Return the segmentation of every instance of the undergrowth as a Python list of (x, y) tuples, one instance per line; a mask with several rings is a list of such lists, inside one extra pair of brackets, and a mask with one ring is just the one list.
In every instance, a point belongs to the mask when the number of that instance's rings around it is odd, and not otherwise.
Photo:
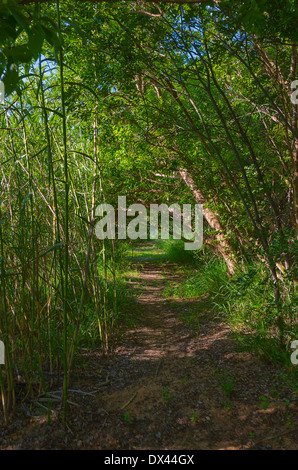
[[(179, 268), (181, 275), (179, 283), (175, 284), (168, 282), (163, 295), (168, 298), (185, 299), (208, 299), (209, 311), (217, 318), (228, 323), (232, 328), (233, 334), (237, 341), (237, 348), (262, 356), (264, 360), (285, 366), (295, 378), (297, 371), (291, 363), (291, 343), (298, 338), (297, 316), (298, 296), (291, 279), (284, 277), (280, 282), (280, 286), (282, 298), (282, 312), (285, 325), (285, 344), (281, 345), (278, 336), (277, 320), (278, 316), (274, 295), (273, 285), (266, 269), (262, 264), (246, 264), (232, 276), (228, 276), (225, 262), (209, 253), (194, 253), (188, 264), (182, 263), (183, 267)], [(181, 255), (180, 249), (174, 244), (166, 252), (169, 258), (178, 260)], [(200, 312), (197, 311), (197, 323), (200, 324), (199, 320)]]

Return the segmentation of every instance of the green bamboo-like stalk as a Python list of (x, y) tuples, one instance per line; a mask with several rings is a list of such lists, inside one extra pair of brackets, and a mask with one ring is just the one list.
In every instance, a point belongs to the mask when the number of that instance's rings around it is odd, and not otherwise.
[[(4, 260), (3, 237), (2, 231), (1, 208), (1, 202), (0, 204), (0, 241), (1, 263), (1, 269), (0, 273), (1, 275), (1, 296), (3, 300), (3, 310), (2, 319), (0, 316), (0, 323), (1, 331), (5, 332), (6, 320), (6, 300), (5, 273)], [(7, 405), (6, 391), (3, 377), (1, 365), (0, 366), (0, 385), (2, 405), (4, 416), (4, 420), (5, 426), (8, 422)]]
[[(100, 298), (101, 304), (99, 309), (98, 320), (99, 332), (102, 345), (103, 352), (106, 352), (108, 349), (108, 332), (107, 334), (108, 327), (107, 297), (107, 287), (108, 289), (107, 280), (107, 275), (106, 242), (104, 238), (102, 241), (102, 260), (104, 275), (104, 280), (103, 278), (104, 285), (101, 290), (101, 294)], [(101, 172), (99, 172), (100, 190), (104, 202), (106, 202), (105, 192), (104, 190)]]
[(80, 300), (78, 312), (78, 316), (69, 357), (69, 364), (68, 375), (70, 375), (71, 370), (73, 362), (75, 349), (79, 331), (82, 312), (84, 299), (87, 283), (87, 277), (89, 268), (91, 252), (92, 237), (94, 230), (95, 206), (96, 189), (97, 175), (97, 140), (96, 142), (97, 134), (97, 125), (96, 108), (95, 113), (93, 126), (94, 132), (94, 141), (93, 146), (94, 161), (93, 180), (92, 197), (91, 206), (90, 225), (88, 233), (87, 248), (84, 271), (83, 276), (83, 282)]
[(63, 420), (66, 421), (67, 401), (68, 377), (68, 295), (68, 281), (69, 259), (69, 178), (68, 165), (67, 142), (66, 117), (65, 103), (64, 84), (63, 48), (62, 43), (61, 17), (60, 14), (60, 2), (57, 0), (57, 15), (59, 34), (60, 45), (59, 56), (60, 78), (61, 103), (62, 113), (63, 148), (64, 160), (64, 182), (65, 194), (64, 235), (65, 239), (64, 252), (64, 278), (63, 282), (64, 286), (63, 293), (63, 353), (64, 373), (62, 399), (63, 409)]
[(31, 236), (32, 280), (31, 293), (32, 291), (31, 304), (32, 329), (37, 338), (38, 346), (39, 381), (39, 391), (41, 392), (44, 381), (43, 379), (42, 358), (41, 324), (41, 317), (39, 301), (39, 260), (37, 254), (37, 244), (38, 246), (37, 237), (37, 224), (35, 223), (34, 204), (34, 188), (32, 182), (32, 177), (31, 160), (29, 157), (28, 141), (24, 115), (22, 98), (20, 98), (20, 108), (22, 117), (23, 129), (23, 139), (25, 151), (28, 177), (29, 183), (29, 190), (31, 195), (30, 200)]
[[(6, 406), (8, 411), (15, 406), (15, 391), (13, 373), (13, 363), (10, 342), (13, 342), (13, 325), (9, 322), (6, 295), (6, 283), (4, 283), (5, 323), (4, 330), (6, 335), (5, 354), (5, 364), (7, 376), (7, 402)], [(9, 140), (11, 147), (11, 152), (15, 167), (17, 187), (17, 205), (19, 213), (19, 222), (21, 226), (19, 247), (24, 242), (25, 236), (23, 217), (22, 206), (21, 181), (21, 177), (19, 173), (19, 169), (16, 163), (17, 161), (17, 153), (12, 133), (11, 118), (8, 116), (7, 109), (5, 109), (5, 117), (7, 125), (9, 128)], [(25, 254), (24, 256), (21, 249), (20, 251), (20, 257), (22, 264), (22, 282), (21, 297), (24, 302), (24, 264)], [(1, 232), (2, 257), (4, 261), (3, 236)], [(6, 278), (5, 268), (3, 264), (3, 270), (4, 278)], [(17, 285), (17, 281), (15, 281), (15, 288)]]
[[(48, 114), (45, 101), (45, 96), (43, 82), (43, 77), (41, 63), (41, 56), (39, 56), (39, 85), (41, 101), (42, 114), (43, 116), (45, 133), (47, 144), (47, 155), (48, 171), (49, 187), (52, 191), (54, 212), (53, 217), (53, 238), (52, 236), (53, 245), (60, 244), (61, 240), (60, 227), (60, 222), (58, 202), (57, 191), (54, 172), (53, 158), (51, 140), (48, 118)], [(48, 325), (49, 347), (50, 372), (52, 372), (52, 356), (51, 337), (50, 308), (48, 308)], [(48, 275), (54, 277), (54, 285), (57, 285), (56, 252), (53, 250), (53, 257), (52, 266)], [(58, 250), (58, 256), (60, 271), (60, 278), (63, 279), (63, 269), (62, 250)], [(59, 371), (59, 348), (58, 351), (58, 355), (57, 359), (58, 367), (58, 373)]]

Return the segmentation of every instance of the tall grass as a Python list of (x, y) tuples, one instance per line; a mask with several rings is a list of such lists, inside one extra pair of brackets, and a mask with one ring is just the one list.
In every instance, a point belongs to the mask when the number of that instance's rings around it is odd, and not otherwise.
[[(102, 197), (109, 198), (103, 183), (104, 158), (99, 162), (100, 147), (97, 125), (97, 107), (93, 108), (93, 118), (89, 129), (89, 121), (85, 125), (90, 136), (78, 141), (75, 116), (71, 116), (66, 106), (63, 82), (63, 54), (61, 54), (60, 66), (53, 69), (50, 78), (47, 72), (47, 61), (41, 58), (32, 68), (33, 82), (25, 82), (26, 89), (21, 98), (14, 94), (0, 109), (1, 140), (0, 155), (0, 339), (5, 343), (6, 359), (5, 366), (0, 366), (0, 390), (5, 422), (8, 422), (9, 412), (15, 405), (18, 380), (26, 383), (26, 396), (47, 391), (51, 384), (46, 378), (48, 373), (64, 377), (63, 405), (67, 404), (67, 388), (77, 348), (88, 341), (105, 353), (114, 345), (120, 323), (125, 317), (130, 298), (124, 294), (124, 282), (116, 266), (123, 253), (121, 244), (103, 242), (94, 237), (94, 210)], [(72, 117), (72, 125), (67, 124)]]
[(184, 244), (184, 240), (174, 240), (171, 239), (167, 240), (160, 240), (159, 243), (160, 247), (165, 251), (165, 255), (169, 262), (181, 264), (187, 264), (192, 263), (196, 260), (196, 255), (193, 251), (189, 250), (185, 250)]
[[(197, 259), (193, 259), (190, 265), (186, 266), (182, 272), (181, 279), (178, 285), (169, 283), (164, 294), (168, 297), (190, 299), (205, 299), (204, 307), (206, 304), (206, 297), (212, 314), (230, 325), (241, 348), (260, 354), (265, 358), (273, 362), (289, 365), (290, 361), (290, 343), (298, 337), (297, 315), (298, 307), (298, 296), (295, 290), (294, 281), (289, 277), (284, 276), (280, 281), (281, 287), (283, 317), (285, 324), (286, 349), (282, 347), (279, 340), (278, 323), (279, 313), (276, 306), (274, 290), (271, 279), (268, 275), (267, 271), (261, 263), (247, 264), (233, 276), (228, 276), (225, 262), (207, 252), (196, 255)], [(171, 258), (179, 259), (180, 250), (176, 251), (175, 244), (169, 252)]]
[(232, 326), (240, 343), (245, 349), (256, 352), (275, 363), (290, 364), (290, 343), (297, 338), (298, 332), (297, 321), (298, 299), (297, 292), (295, 293), (293, 282), (285, 278), (281, 283), (281, 287), (283, 319), (285, 327), (284, 331), (286, 343), (286, 349), (280, 344), (278, 334), (278, 318), (279, 314), (276, 305), (272, 283), (262, 265), (247, 265), (242, 272), (236, 275), (221, 287), (220, 294), (213, 304)]

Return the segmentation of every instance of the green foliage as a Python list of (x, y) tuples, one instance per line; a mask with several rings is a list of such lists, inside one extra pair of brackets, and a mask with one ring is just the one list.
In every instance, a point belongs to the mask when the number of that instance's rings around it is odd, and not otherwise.
[(269, 406), (270, 402), (268, 400), (265, 396), (262, 396), (260, 397), (261, 401), (260, 405), (265, 411)]
[(163, 399), (166, 406), (168, 407), (170, 403), (173, 398), (174, 397), (170, 396), (169, 392), (169, 388), (167, 385), (164, 390), (162, 394)]
[(124, 420), (125, 424), (129, 425), (130, 423), (131, 425), (131, 412), (130, 410), (128, 411), (124, 414)]
[[(278, 313), (275, 302), (274, 295), (274, 290), (272, 285), (261, 265), (248, 265), (245, 273), (240, 273), (228, 281), (221, 291), (220, 298), (217, 299), (216, 306), (228, 320), (238, 333), (237, 337), (241, 345), (248, 350), (258, 352), (263, 355), (266, 359), (278, 363), (288, 364), (290, 359), (289, 349), (282, 347), (276, 334)], [(293, 290), (293, 280), (289, 283), (285, 277), (283, 289), (283, 317), (286, 324), (285, 329), (288, 345), (297, 335), (297, 326), (296, 322), (297, 308), (297, 295)]]
[(241, 22), (247, 31), (254, 33), (261, 37), (269, 37), (275, 40), (281, 39), (285, 40), (289, 39), (295, 41), (298, 39), (296, 24), (297, 24), (297, 3), (293, 0), (285, 0), (281, 2), (278, 0), (246, 0), (240, 3), (234, 0), (223, 0), (221, 6), (231, 19), (234, 14), (234, 20), (238, 27)]
[(58, 29), (53, 20), (48, 16), (40, 15), (38, 8), (24, 7), (13, 1), (9, 1), (1, 4), (0, 9), (0, 45), (1, 49), (0, 68), (0, 74), (5, 85), (5, 91), (7, 96), (17, 89), (20, 93), (20, 86), (19, 82), (21, 78), (19, 74), (19, 66), (24, 66), (28, 73), (28, 65), (33, 60), (37, 60), (43, 49), (44, 40), (51, 46), (55, 47), (59, 47), (60, 43), (58, 35)]
[[(283, 317), (285, 321), (285, 331), (287, 347), (281, 346), (277, 333), (277, 322), (278, 312), (275, 302), (273, 285), (267, 273), (262, 264), (247, 264), (233, 276), (228, 277), (225, 264), (220, 260), (207, 254), (206, 259), (203, 259), (195, 265), (195, 274), (188, 268), (183, 274), (181, 280), (177, 286), (170, 282), (167, 286), (165, 292), (166, 297), (206, 299), (203, 307), (212, 311), (214, 315), (228, 322), (232, 327), (240, 349), (259, 354), (266, 360), (279, 364), (290, 365), (290, 343), (296, 338), (298, 333), (296, 320), (298, 301), (293, 285), (293, 281), (285, 277), (282, 290), (283, 300)], [(182, 319), (192, 325), (200, 325), (200, 313), (198, 305), (195, 310), (191, 309), (183, 313)]]
[[(44, 387), (43, 372), (68, 366), (67, 345), (71, 355), (78, 345), (99, 345), (105, 353), (115, 344), (122, 327), (133, 320), (133, 302), (126, 288), (123, 273), (127, 244), (116, 241), (98, 241), (94, 235), (95, 207), (103, 201), (116, 206), (118, 194), (126, 194), (128, 202), (164, 203), (169, 201), (187, 205), (202, 197), (207, 209), (217, 216), (222, 228), (204, 227), (207, 250), (196, 253), (184, 250), (183, 242), (170, 240), (137, 253), (159, 263), (172, 262), (183, 266), (180, 285), (167, 287), (167, 295), (188, 298), (205, 297), (217, 315), (231, 323), (242, 347), (262, 353), (266, 359), (289, 365), (289, 351), (279, 344), (280, 318), (286, 343), (297, 338), (297, 242), (294, 211), (293, 176), (297, 171), (293, 163), (293, 143), (297, 135), (288, 85), (295, 58), (291, 42), (297, 39), (297, 9), (295, 1), (222, 0), (216, 8), (211, 5), (163, 5), (165, 14), (161, 16), (155, 4), (146, 6), (154, 16), (138, 11), (139, 6), (126, 2), (91, 2), (63, 3), (58, 10), (56, 2), (29, 4), (8, 0), (0, 4), (0, 74), (5, 86), (6, 98), (0, 109), (1, 138), (0, 231), (1, 268), (0, 287), (0, 332), (7, 345), (7, 383), (0, 382), (2, 394), (9, 390), (12, 403), (15, 371), (24, 375), (30, 388), (33, 377), (40, 376), (40, 388)], [(231, 246), (237, 273), (229, 278), (222, 256), (226, 241)], [(186, 167), (197, 185), (200, 196), (178, 178), (176, 171)], [(198, 311), (189, 311), (188, 318), (199, 326)], [(170, 399), (167, 388), (163, 396), (167, 404)]]
[(178, 286), (173, 286), (169, 285), (167, 291), (169, 296), (170, 295), (181, 298), (198, 298), (205, 295), (213, 297), (219, 295), (221, 290), (228, 280), (227, 275), (227, 269), (225, 263), (217, 258), (213, 257), (209, 252), (204, 259), (203, 255), (199, 260), (195, 261), (195, 269), (190, 272), (186, 270), (186, 275), (183, 276), (183, 279)]
[[(104, 346), (104, 341), (99, 334), (100, 328), (103, 323), (105, 324), (105, 330), (109, 337), (110, 351), (116, 346), (121, 336), (123, 328), (133, 325), (136, 319), (135, 299), (127, 286), (123, 273), (118, 273), (115, 287), (112, 279), (108, 280), (106, 284), (103, 278), (101, 281), (101, 288), (106, 289), (105, 306), (99, 312), (93, 302), (89, 299), (85, 306), (85, 313), (80, 323), (80, 329), (77, 341), (78, 348), (83, 347), (99, 347)], [(117, 306), (116, 312), (114, 302), (116, 294)]]
[(226, 396), (230, 397), (234, 389), (236, 380), (235, 377), (231, 376), (229, 372), (230, 371), (224, 370), (222, 373), (219, 368), (218, 368), (215, 374), (214, 374), (219, 384), (223, 391)]
[(163, 247), (165, 251), (165, 256), (171, 263), (184, 264), (195, 263), (195, 255), (193, 251), (189, 250), (189, 251), (185, 250), (184, 244), (184, 240), (169, 240), (163, 242)]

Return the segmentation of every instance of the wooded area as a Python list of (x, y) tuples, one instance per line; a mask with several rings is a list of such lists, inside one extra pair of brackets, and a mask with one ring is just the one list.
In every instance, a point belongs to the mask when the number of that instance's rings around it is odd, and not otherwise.
[[(172, 0), (156, 1), (76, 0), (4, 0), (0, 5), (0, 74), (3, 91), (0, 106), (0, 170), (0, 340), (5, 350), (5, 364), (0, 365), (0, 387), (2, 400), (0, 448), (13, 448), (9, 433), (16, 432), (13, 424), (24, 406), (35, 406), (46, 421), (72, 427), (72, 413), (77, 413), (71, 394), (76, 378), (92, 362), (92, 371), (110, 363), (109, 375), (113, 368), (129, 333), (138, 341), (138, 324), (161, 328), (169, 311), (185, 325), (162, 332), (157, 355), (170, 350), (169, 333), (179, 342), (186, 326), (202, 340), (205, 319), (219, 332), (228, 327), (236, 349), (253, 360), (279, 376), (276, 389), (286, 406), (287, 428), (294, 436), (298, 386), (297, 364), (298, 334), (297, 322), (298, 194), (298, 142), (297, 3), (293, 0)], [(184, 251), (183, 240), (176, 240), (171, 231), (168, 240), (145, 241), (116, 238), (99, 240), (95, 233), (99, 203), (117, 207), (118, 196), (127, 196), (127, 206), (138, 203), (149, 209), (151, 204), (202, 204), (204, 217), (203, 246), (199, 251)], [(232, 382), (220, 364), (216, 355), (207, 358), (218, 372), (226, 398), (232, 398)], [(118, 448), (177, 448), (171, 442), (143, 443), (118, 443)], [(164, 382), (163, 402), (169, 409), (171, 382)], [(285, 424), (278, 413), (274, 427), (283, 433)], [(86, 444), (80, 437), (81, 447), (102, 448), (100, 444)], [(132, 426), (130, 414), (125, 414), (123, 426)], [(191, 441), (190, 449), (200, 448), (200, 441)], [(146, 418), (137, 433), (146, 433)], [(196, 426), (197, 411), (192, 413), (191, 425)], [(52, 446), (73, 448), (70, 442)], [(156, 380), (162, 369), (152, 371)], [(246, 443), (242, 436), (235, 447)], [(225, 401), (228, 412), (234, 405)], [(37, 415), (28, 411), (27, 420)], [(229, 444), (219, 439), (223, 449)], [(35, 446), (22, 443), (21, 448)], [(276, 449), (285, 445), (276, 442)]]

